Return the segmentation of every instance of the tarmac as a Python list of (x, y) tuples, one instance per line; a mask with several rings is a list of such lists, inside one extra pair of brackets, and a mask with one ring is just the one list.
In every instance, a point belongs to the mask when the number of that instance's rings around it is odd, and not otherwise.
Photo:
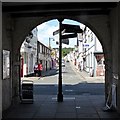
[[(18, 100), (13, 104), (12, 104), (10, 108), (3, 112), (3, 120), (8, 119), (17, 119), (15, 120), (22, 119), (29, 119), (33, 120), (36, 119), (49, 118), (47, 119), (53, 118), (57, 119), (58, 118), (68, 118), (81, 119), (81, 120), (86, 118), (87, 119), (95, 119), (99, 120), (106, 119), (120, 119), (120, 115), (114, 110), (105, 110), (106, 107), (105, 102), (105, 96), (103, 95), (97, 95), (83, 94), (81, 95), (63, 95), (63, 102), (58, 102), (57, 97), (57, 95), (34, 95), (33, 102), (34, 103), (22, 103)], [(76, 74), (78, 74), (82, 76), (83, 78), (84, 79), (89, 81), (90, 83), (93, 79), (99, 80), (104, 78), (102, 77), (97, 77), (93, 78), (89, 77), (89, 74), (83, 71), (83, 73), (75, 69), (77, 68), (73, 68), (76, 72)], [(101, 80), (101, 81), (105, 82), (102, 80)]]

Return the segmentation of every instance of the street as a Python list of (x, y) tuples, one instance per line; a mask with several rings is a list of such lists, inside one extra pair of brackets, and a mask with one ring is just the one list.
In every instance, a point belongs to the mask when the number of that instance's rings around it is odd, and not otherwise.
[[(89, 83), (89, 78), (88, 80), (83, 78), (83, 75), (82, 77), (79, 71), (79, 73), (71, 66), (70, 62), (66, 62), (65, 64), (65, 68), (63, 68), (62, 73), (63, 89), (63, 95), (82, 95), (86, 94), (93, 95), (104, 95), (104, 83), (99, 81), (99, 83), (95, 82), (97, 80), (92, 79), (91, 83), (90, 81)], [(32, 80), (34, 83), (34, 95), (57, 95), (58, 81), (59, 70), (55, 69), (53, 69), (44, 74), (42, 78), (36, 77), (32, 77), (24, 78), (22, 79)]]
[(57, 69), (53, 69), (44, 73), (43, 72), (43, 77), (39, 79), (39, 77), (25, 77), (21, 79), (24, 80), (32, 80), (34, 84), (34, 100), (33, 104), (24, 104), (18, 103), (12, 106), (8, 111), (3, 114), (4, 118), (32, 118), (34, 119), (43, 118), (91, 118), (99, 119), (106, 118), (111, 118), (111, 116), (118, 118), (120, 118), (118, 114), (114, 112), (106, 112), (102, 110), (105, 106), (104, 101), (105, 103), (104, 92), (104, 82), (103, 77), (90, 78), (92, 77), (87, 76), (84, 72), (80, 72), (76, 70), (74, 66), (70, 63), (66, 63), (66, 67), (64, 72), (63, 73), (63, 91), (64, 101), (59, 103), (56, 96), (57, 94), (57, 90), (58, 86), (57, 85), (59, 72)]

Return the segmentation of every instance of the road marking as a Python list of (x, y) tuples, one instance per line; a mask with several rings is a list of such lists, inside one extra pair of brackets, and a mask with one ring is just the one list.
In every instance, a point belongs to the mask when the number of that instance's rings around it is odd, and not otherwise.
[(64, 99), (75, 99), (75, 97), (64, 97)]
[(74, 90), (66, 90), (64, 91), (72, 92)]
[[(71, 100), (76, 98), (74, 97), (63, 97), (63, 99), (69, 99), (67, 100), (71, 99)], [(53, 97), (52, 100), (56, 100), (57, 98), (58, 97)]]
[(76, 106), (76, 109), (80, 109), (81, 107), (80, 106)]

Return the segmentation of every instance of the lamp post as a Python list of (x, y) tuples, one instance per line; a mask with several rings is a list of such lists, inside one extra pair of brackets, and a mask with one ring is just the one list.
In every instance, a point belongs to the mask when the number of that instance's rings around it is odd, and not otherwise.
[(55, 40), (56, 39), (49, 37), (49, 38), (49, 48), (51, 48), (51, 38), (54, 42)]

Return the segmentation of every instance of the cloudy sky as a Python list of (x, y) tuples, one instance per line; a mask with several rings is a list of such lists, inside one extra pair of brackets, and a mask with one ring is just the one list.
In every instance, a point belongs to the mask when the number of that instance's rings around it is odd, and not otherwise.
[[(57, 19), (53, 19), (55, 20), (51, 20), (47, 22), (45, 22), (43, 23), (38, 26), (37, 25), (38, 31), (38, 40), (42, 43), (47, 46), (49, 46), (49, 38), (53, 38), (51, 39), (50, 40), (50, 44), (52, 48), (56, 47), (60, 47), (57, 45), (56, 46), (56, 41), (59, 41), (59, 39), (58, 35), (53, 36), (53, 32), (59, 29), (59, 23)], [(72, 38), (70, 39), (69, 40), (69, 44), (70, 45), (62, 44), (63, 47), (74, 47), (74, 44), (75, 46), (77, 42), (77, 38)], [(61, 23), (65, 24), (80, 25), (80, 27), (84, 27), (84, 25), (79, 23), (79, 22), (74, 21), (72, 20), (68, 20), (66, 19)], [(55, 41), (52, 40), (54, 39)]]

